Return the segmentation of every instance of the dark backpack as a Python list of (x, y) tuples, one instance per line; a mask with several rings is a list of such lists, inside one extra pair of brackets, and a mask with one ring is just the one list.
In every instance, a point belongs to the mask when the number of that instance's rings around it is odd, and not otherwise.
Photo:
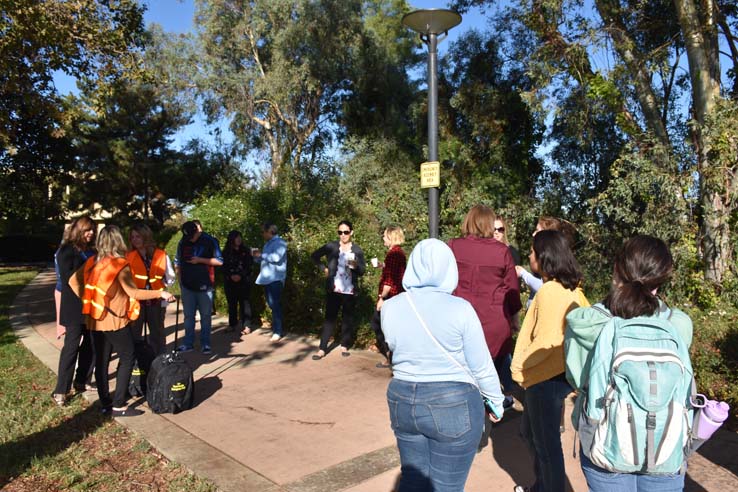
[(147, 378), (152, 363), (156, 356), (154, 351), (145, 337), (144, 340), (138, 340), (134, 342), (134, 348), (135, 360), (129, 383), (129, 392), (131, 396), (136, 397), (146, 396), (147, 390)]
[[(157, 356), (153, 361), (149, 370), (147, 382), (147, 401), (150, 408), (154, 413), (175, 413), (192, 408), (194, 399), (194, 382), (192, 369), (176, 350)], [(176, 296), (177, 300), (175, 328), (175, 348), (177, 345), (178, 337), (180, 296)]]
[(194, 399), (194, 383), (192, 370), (176, 351), (163, 354), (155, 358), (149, 371), (147, 385), (147, 401), (150, 408), (154, 413), (175, 413), (192, 408)]

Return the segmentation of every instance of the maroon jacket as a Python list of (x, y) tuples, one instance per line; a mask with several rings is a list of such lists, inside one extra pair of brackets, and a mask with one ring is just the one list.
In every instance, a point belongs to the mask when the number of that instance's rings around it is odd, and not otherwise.
[(482, 324), (487, 345), (493, 358), (510, 354), (513, 348), (511, 335), (510, 320), (521, 308), (519, 284), (515, 269), (515, 265), (508, 246), (492, 238), (481, 238), (474, 236), (450, 240), (449, 245), (455, 256), (459, 272), (459, 283), (453, 294), (470, 302), (474, 308)]

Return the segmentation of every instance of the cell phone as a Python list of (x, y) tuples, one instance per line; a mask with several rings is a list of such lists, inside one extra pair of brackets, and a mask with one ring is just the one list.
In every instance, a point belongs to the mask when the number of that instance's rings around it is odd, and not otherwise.
[(489, 413), (491, 413), (496, 419), (500, 420), (503, 416), (503, 412), (502, 408), (492, 403), (492, 401), (485, 397), (483, 399), (485, 407)]

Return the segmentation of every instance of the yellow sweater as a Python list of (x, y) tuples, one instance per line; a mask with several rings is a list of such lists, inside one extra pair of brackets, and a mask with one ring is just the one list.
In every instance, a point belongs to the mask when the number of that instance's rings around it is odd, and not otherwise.
[(565, 317), (568, 312), (578, 307), (585, 307), (590, 305), (581, 288), (571, 291), (556, 281), (547, 281), (536, 294), (527, 312), (517, 340), (511, 366), (512, 378), (524, 388), (549, 379), (565, 372), (564, 337), (566, 322)]

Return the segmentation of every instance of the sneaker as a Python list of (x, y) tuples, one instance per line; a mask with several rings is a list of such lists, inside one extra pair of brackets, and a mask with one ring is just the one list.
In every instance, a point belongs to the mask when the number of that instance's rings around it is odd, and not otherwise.
[(273, 334), (270, 340), (272, 341), (270, 342), (277, 342), (281, 340), (282, 338), (283, 337), (277, 334)]
[(112, 409), (108, 415), (112, 417), (128, 417), (139, 416), (145, 413), (141, 410), (133, 408), (127, 408), (120, 410)]
[(513, 490), (515, 491), (513, 492), (531, 492), (533, 488), (529, 487), (525, 487), (518, 485), (516, 485)]
[(177, 352), (186, 353), (184, 352), (189, 352), (193, 350), (193, 347), (191, 346), (186, 345), (182, 345), (177, 348)]
[(212, 354), (211, 347), (207, 345), (203, 345), (201, 349), (202, 354), (207, 355)]

